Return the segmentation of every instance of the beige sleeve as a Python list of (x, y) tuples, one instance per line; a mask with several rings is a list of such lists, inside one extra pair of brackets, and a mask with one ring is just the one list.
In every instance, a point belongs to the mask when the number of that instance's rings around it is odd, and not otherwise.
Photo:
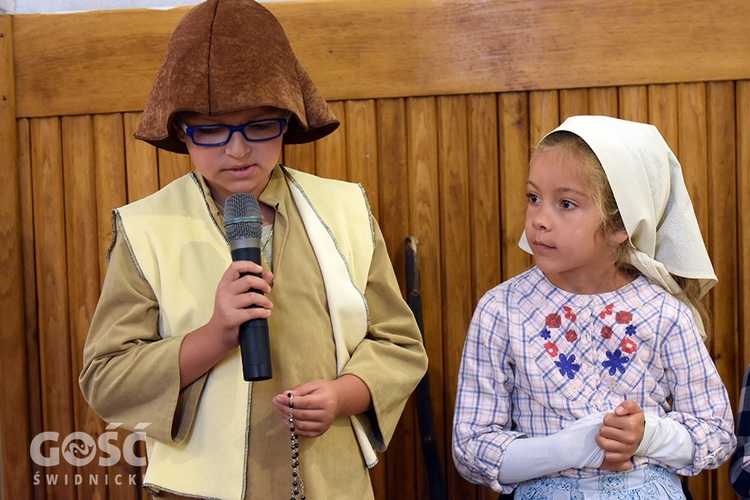
[(426, 372), (428, 360), (419, 329), (414, 316), (403, 298), (390, 261), (381, 231), (375, 222), (376, 243), (365, 294), (370, 314), (370, 328), (366, 336), (354, 351), (342, 374), (353, 374), (365, 382), (371, 394), (373, 410), (368, 417), (379, 442), (373, 443), (380, 451), (385, 449), (394, 432), (408, 398)]
[(179, 351), (183, 337), (162, 339), (158, 334), (159, 306), (151, 287), (139, 272), (131, 256), (125, 238), (116, 236), (109, 258), (109, 265), (98, 304), (93, 316), (83, 353), (83, 369), (79, 377), (79, 385), (86, 401), (105, 421), (122, 423), (124, 428), (132, 430), (139, 424), (149, 424), (144, 430), (149, 437), (166, 442), (180, 442), (185, 438), (191, 425), (205, 380), (204, 376), (180, 392)]

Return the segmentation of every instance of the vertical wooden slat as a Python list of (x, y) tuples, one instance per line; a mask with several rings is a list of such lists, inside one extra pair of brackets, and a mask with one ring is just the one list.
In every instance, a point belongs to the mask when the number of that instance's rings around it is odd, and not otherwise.
[[(738, 352), (738, 314), (737, 303), (738, 279), (736, 209), (737, 209), (735, 156), (726, 153), (736, 150), (735, 137), (735, 91), (733, 82), (707, 83), (708, 139), (708, 165), (709, 209), (710, 218), (708, 247), (719, 281), (712, 291), (713, 303), (713, 358), (732, 401), (737, 401), (739, 396), (739, 384), (742, 373), (738, 371), (733, 354)], [(728, 463), (713, 472), (718, 498), (726, 498), (734, 491), (727, 481), (718, 479), (728, 477)]]
[(0, 387), (0, 469), (0, 493), (7, 498), (31, 498), (32, 471), (27, 444), (30, 440), (30, 429), (26, 414), (29, 406), (24, 310), (24, 275), (23, 271), (21, 201), (18, 156), (18, 141), (15, 114), (16, 107), (14, 73), (12, 16), (0, 15), (0, 167), (3, 179), (0, 185), (0, 239), (3, 243), (0, 247), (0, 267), (6, 271), (0, 283), (0, 309), (4, 326), (0, 329)]
[[(107, 270), (106, 252), (112, 242), (112, 210), (127, 204), (127, 188), (125, 166), (125, 144), (122, 113), (94, 115), (94, 162), (96, 170), (97, 252), (99, 263), (99, 277), (100, 287)], [(119, 462), (104, 472), (111, 478), (129, 478), (134, 475), (140, 485), (141, 480), (140, 468), (130, 465), (122, 457)], [(113, 480), (108, 487), (109, 500), (135, 500), (140, 498), (140, 491), (136, 488), (115, 484)], [(126, 434), (119, 431), (118, 439), (112, 444), (122, 450)]]
[(283, 157), (282, 161), (285, 166), (313, 174), (316, 174), (316, 150), (315, 143), (307, 143), (305, 144), (285, 145), (283, 148)]
[(746, 366), (750, 365), (750, 228), (750, 184), (750, 81), (739, 81), (736, 85), (737, 112), (736, 116), (737, 130), (737, 208), (736, 221), (739, 232), (738, 237), (739, 242), (738, 251), (740, 285), (739, 290), (739, 304), (740, 346), (738, 364), (738, 370), (741, 374)]
[[(558, 92), (553, 90), (535, 91), (529, 93), (527, 100), (527, 110), (523, 111), (526, 116), (524, 120), (529, 128), (528, 138), (524, 140), (532, 148), (536, 146), (542, 137), (554, 129), (563, 121), (561, 116), (560, 107), (560, 101)], [(524, 184), (526, 172), (524, 169)], [(501, 117), (504, 110), (501, 109)], [(506, 94), (510, 96), (515, 94)]]
[(501, 236), (499, 166), (497, 97), (493, 94), (468, 95), (468, 116), (469, 148), (468, 157), (470, 188), (471, 236), (473, 287), (472, 301), (475, 305), (481, 296), (501, 281)]
[(600, 115), (617, 117), (619, 112), (618, 89), (615, 87), (605, 87), (601, 88), (595, 88), (589, 89), (589, 113), (595, 115)]
[(135, 139), (133, 135), (140, 122), (141, 113), (126, 113), (123, 117), (127, 171), (127, 188), (128, 202), (136, 201), (157, 191), (159, 187), (157, 156), (157, 149), (143, 141)]
[(619, 117), (623, 119), (640, 122), (647, 122), (648, 118), (648, 94), (647, 87), (643, 85), (637, 86), (624, 86), (619, 89)]
[[(404, 99), (379, 99), (376, 106), (377, 136), (379, 211), (379, 221), (402, 293), (405, 297), (405, 257), (404, 242), (409, 233), (408, 205), (409, 193), (407, 161), (406, 111)], [(419, 435), (413, 395), (405, 409), (389, 448), (386, 466), (388, 477), (386, 498), (415, 498), (417, 489), (416, 481), (417, 475), (416, 468), (417, 446), (415, 438)]]
[(363, 100), (361, 101), (346, 101), (345, 106), (346, 123), (341, 125), (345, 128), (341, 131), (346, 138), (347, 174), (348, 180), (362, 184), (367, 194), (373, 213), (379, 213), (378, 165), (376, 109), (375, 100)]
[(679, 145), (678, 138), (678, 125), (677, 86), (673, 84), (666, 85), (652, 85), (648, 87), (648, 109), (649, 111), (648, 122), (657, 127), (672, 151), (676, 153)]
[(408, 182), (405, 101), (401, 99), (382, 99), (377, 101), (376, 112), (377, 128), (378, 190), (380, 195), (378, 220), (386, 241), (387, 247), (403, 293), (405, 293), (404, 268), (404, 242), (409, 230), (408, 207), (404, 202), (409, 199)]
[[(42, 390), (40, 358), (39, 331), (37, 300), (34, 228), (33, 188), (31, 158), (31, 135), (29, 119), (20, 119), (18, 123), (18, 158), (21, 214), (21, 228), (23, 263), (24, 299), (23, 315), (24, 313), (26, 352), (26, 371), (28, 375), (28, 419), (31, 438), (44, 431), (41, 390)], [(46, 490), (45, 481), (34, 482), (33, 493), (36, 500), (46, 498)], [(35, 477), (43, 477), (45, 468), (33, 462), (31, 466)]]
[[(706, 97), (705, 84), (678, 84), (678, 105), (679, 129), (678, 134), (679, 150), (675, 152), (682, 165), (686, 185), (691, 197), (703, 238), (707, 245), (711, 244), (707, 237), (708, 215), (707, 182), (708, 184), (707, 167)], [(693, 478), (689, 478), (687, 482), (692, 494), (697, 498), (710, 498), (711, 486), (710, 472), (706, 471)], [(711, 338), (708, 343), (710, 348)]]
[[(82, 353), (90, 322), (99, 296), (98, 255), (97, 232), (90, 229), (96, 226), (95, 195), (95, 174), (92, 119), (88, 114), (83, 116), (65, 117), (61, 119), (62, 131), (65, 223), (70, 327), (71, 359), (71, 376), (70, 383), (72, 388), (75, 430), (84, 432), (91, 436), (97, 436), (105, 429), (102, 421), (87, 405), (78, 389), (78, 375), (82, 369)], [(93, 484), (87, 480), (77, 486), (79, 498), (106, 498), (107, 487), (103, 484)], [(77, 473), (88, 479), (92, 476), (105, 476), (95, 460), (78, 468)]]
[[(443, 252), (443, 299), (451, 305), (443, 310), (445, 370), (446, 408), (454, 408), (457, 388), (457, 380), (466, 329), (469, 325), (474, 306), (470, 294), (466, 293), (467, 279), (472, 270), (471, 254), (467, 250), (466, 234), (471, 234), (470, 175), (468, 152), (466, 96), (442, 96), (437, 99), (438, 108), (439, 188), (441, 202), (440, 211), (441, 225), (444, 229), (441, 240)], [(447, 483), (448, 498), (470, 498), (476, 495), (476, 488), (449, 476)]]
[[(558, 108), (554, 103), (553, 96), (547, 93), (541, 94), (550, 98), (532, 100), (526, 93), (502, 93), (499, 97), (500, 171), (501, 192), (502, 256), (502, 279), (506, 280), (515, 275), (528, 269), (532, 262), (532, 257), (518, 246), (519, 239), (523, 233), (526, 207), (526, 186), (530, 149), (530, 131), (536, 129), (539, 136), (536, 141), (545, 133), (558, 125)], [(538, 105), (537, 111), (547, 117), (534, 122), (530, 121), (534, 102)], [(541, 131), (548, 126), (546, 132)]]
[(707, 167), (707, 130), (706, 85), (698, 82), (697, 84), (678, 84), (679, 142), (679, 150), (677, 156), (682, 165), (686, 184), (694, 207), (704, 240), (708, 241), (707, 227), (709, 219), (707, 193), (708, 176)]
[(112, 222), (111, 211), (115, 208), (122, 206), (127, 202), (127, 190), (125, 164), (125, 155), (123, 118), (121, 114), (107, 114), (93, 116), (94, 130), (94, 157), (96, 172), (96, 202), (98, 245), (97, 255), (99, 263), (100, 286), (104, 278), (107, 269), (106, 252), (112, 242)]
[(192, 165), (190, 161), (190, 156), (171, 152), (160, 149), (157, 151), (158, 163), (158, 176), (160, 188), (165, 186), (174, 180), (190, 172)]
[[(115, 114), (97, 115), (93, 116), (94, 132), (93, 136), (96, 179), (95, 186), (95, 195), (97, 218), (97, 256), (99, 264), (100, 287), (107, 270), (106, 252), (112, 242), (113, 234), (111, 211), (127, 203), (126, 163), (125, 156), (123, 115)], [(108, 486), (109, 500), (135, 500), (140, 498), (140, 490), (131, 486), (116, 485), (112, 480)], [(129, 464), (122, 458), (118, 463), (108, 468), (104, 473), (109, 475), (109, 478), (129, 478), (134, 474), (140, 485), (140, 469)], [(126, 433), (118, 432), (118, 438), (112, 444), (122, 450)]]
[[(74, 431), (71, 386), (71, 352), (69, 334), (68, 299), (65, 242), (65, 223), (62, 157), (59, 119), (55, 118), (32, 119), (31, 126), (34, 232), (36, 258), (42, 392), (44, 431), (59, 433), (60, 439), (55, 445), (60, 446), (63, 440)], [(50, 479), (58, 484), (47, 486), (47, 498), (75, 499), (73, 482), (75, 470), (61, 455), (59, 465), (47, 467), (45, 471)]]
[(345, 106), (343, 102), (333, 102), (329, 104), (334, 113), (341, 123), (338, 129), (331, 134), (315, 142), (316, 154), (316, 172), (318, 176), (343, 180), (347, 180), (347, 166), (346, 162), (347, 156), (345, 126), (346, 128)]
[[(471, 260), (472, 268), (472, 306), (476, 305), (481, 296), (501, 281), (502, 245), (502, 231), (500, 205), (499, 135), (497, 98), (495, 94), (468, 95), (468, 121), (470, 201)], [(497, 498), (495, 494), (488, 488), (484, 488), (477, 498)]]
[[(441, 458), (445, 479), (449, 475), (455, 475), (450, 449), (450, 424), (452, 408), (446, 406), (444, 390), (445, 373), (444, 358), (444, 340), (442, 314), (443, 307), (441, 283), (442, 271), (440, 245), (441, 238), (439, 189), (438, 185), (437, 114), (435, 98), (410, 98), (406, 100), (407, 114), (409, 193), (408, 206), (411, 234), (419, 240), (418, 254), (422, 297), (424, 341), (429, 360), (428, 370), (436, 439)], [(419, 482), (424, 487), (427, 483), (424, 461), (418, 456), (419, 466), (418, 472), (423, 479)]]
[(588, 91), (587, 89), (565, 89), (559, 91), (560, 114), (559, 118), (561, 122), (571, 116), (589, 114)]

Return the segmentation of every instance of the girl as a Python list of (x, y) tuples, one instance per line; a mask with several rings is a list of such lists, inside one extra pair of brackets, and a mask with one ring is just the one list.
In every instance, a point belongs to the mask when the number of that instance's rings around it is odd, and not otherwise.
[(453, 430), (453, 457), (458, 470), (465, 478), (507, 494), (517, 487), (514, 498), (664, 498), (684, 498), (678, 474), (689, 475), (720, 466), (729, 457), (735, 445), (732, 414), (726, 390), (703, 343), (704, 332), (699, 299), (716, 281), (681, 174), (681, 167), (655, 127), (602, 116), (579, 116), (570, 118), (541, 141), (531, 160), (527, 185), (528, 206), (521, 246), (534, 255), (535, 267), (490, 290), (478, 303), (464, 346)]
[[(340, 124), (294, 55), (281, 25), (266, 8), (250, 0), (207, 0), (189, 11), (175, 29), (135, 137), (166, 150), (189, 155), (195, 170), (152, 195), (115, 210), (108, 270), (86, 343), (80, 385), (86, 399), (104, 420), (147, 433), (148, 465), (143, 484), (153, 496), (226, 499), (373, 498), (368, 470), (391, 439), (406, 401), (426, 371), (427, 360), (417, 323), (401, 295), (381, 233), (361, 186), (296, 172), (277, 163), (284, 143), (308, 143), (332, 133)], [(234, 193), (251, 193), (258, 199), (262, 223), (262, 266), (249, 261), (232, 261), (223, 221), (224, 202)], [(267, 319), (273, 372), (272, 379), (247, 383), (242, 376), (238, 332), (244, 321)]]

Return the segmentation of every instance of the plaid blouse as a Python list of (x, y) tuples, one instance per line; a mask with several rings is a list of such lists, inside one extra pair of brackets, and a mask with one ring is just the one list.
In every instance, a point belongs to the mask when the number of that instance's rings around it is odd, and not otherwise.
[(750, 391), (747, 389), (750, 384), (750, 365), (748, 365), (744, 375), (738, 415), (737, 433), (737, 448), (730, 461), (729, 474), (731, 483), (737, 494), (745, 498), (750, 497)]
[[(561, 430), (574, 421), (595, 412), (611, 411), (625, 399), (635, 400), (645, 412), (678, 421), (688, 429), (694, 442), (694, 460), (691, 467), (676, 470), (647, 457), (633, 457), (634, 471), (650, 464), (661, 465), (679, 474), (694, 475), (703, 469), (718, 467), (728, 459), (735, 446), (734, 423), (728, 395), (693, 321), (691, 312), (685, 304), (641, 275), (620, 290), (596, 295), (576, 295), (554, 287), (536, 267), (486, 292), (476, 308), (465, 342), (459, 376), (453, 428), (453, 457), (458, 471), (469, 481), (490, 486), (497, 491), (509, 492), (513, 486), (500, 486), (497, 477), (504, 451), (512, 440), (522, 436), (546, 436)], [(595, 468), (563, 470), (560, 475), (577, 478), (609, 473)]]

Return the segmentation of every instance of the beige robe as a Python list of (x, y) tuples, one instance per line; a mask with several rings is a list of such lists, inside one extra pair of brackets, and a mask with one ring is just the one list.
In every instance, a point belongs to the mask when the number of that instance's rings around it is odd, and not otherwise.
[[(284, 390), (309, 380), (337, 378), (336, 355), (323, 279), (308, 238), (282, 172), (277, 168), (260, 200), (277, 210), (274, 233), (274, 287), (269, 296), (275, 307), (269, 321), (274, 379), (253, 383), (249, 433), (235, 438), (247, 442), (246, 494), (248, 498), (289, 498), (291, 487), (291, 459), (289, 435), (270, 399)], [(150, 422), (146, 432), (152, 438), (177, 444), (189, 438), (191, 426), (200, 402), (205, 376), (180, 392), (178, 358), (181, 339), (187, 332), (176, 332), (174, 337), (161, 339), (158, 334), (159, 305), (149, 284), (141, 277), (124, 238), (116, 238), (111, 249), (110, 266), (85, 349), (81, 388), (92, 407), (107, 421), (123, 422), (130, 429), (140, 422)], [(368, 417), (380, 440), (374, 443), (381, 450), (389, 442), (407, 399), (426, 370), (426, 357), (414, 319), (400, 294), (379, 229), (373, 219), (373, 234), (362, 234), (366, 238), (375, 237), (375, 248), (365, 291), (371, 326), (340, 373), (354, 374), (365, 382), (372, 396), (373, 408)], [(349, 420), (341, 417), (322, 437), (301, 440), (300, 463), (308, 498), (372, 498), (369, 476)], [(206, 204), (218, 227), (222, 227), (220, 212), (201, 182)]]

